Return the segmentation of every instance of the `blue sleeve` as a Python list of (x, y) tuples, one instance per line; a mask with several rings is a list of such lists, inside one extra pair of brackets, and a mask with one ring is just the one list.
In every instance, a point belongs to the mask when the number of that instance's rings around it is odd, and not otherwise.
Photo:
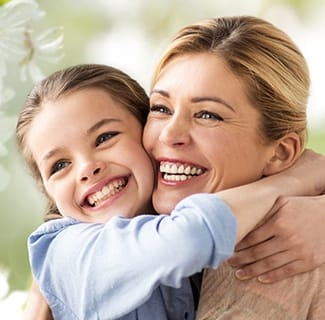
[[(130, 219), (114, 217), (105, 224), (92, 224), (69, 222), (68, 226), (52, 228), (48, 225), (35, 231), (29, 238), (30, 259), (33, 273), (45, 295), (50, 299), (61, 302), (75, 313), (90, 319), (90, 314), (96, 313), (111, 317), (121, 316), (135, 309), (149, 298), (153, 290), (160, 284), (176, 287), (180, 286), (182, 278), (189, 276), (207, 267), (216, 267), (233, 253), (236, 236), (236, 221), (229, 208), (217, 195), (207, 194), (197, 194), (189, 197), (180, 202), (170, 216), (164, 215), (157, 216), (143, 215)], [(54, 225), (61, 222), (53, 221)]]

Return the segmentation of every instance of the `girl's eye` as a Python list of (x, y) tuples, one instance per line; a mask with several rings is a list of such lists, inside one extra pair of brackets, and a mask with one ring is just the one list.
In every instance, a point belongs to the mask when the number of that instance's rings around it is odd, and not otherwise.
[(197, 113), (195, 114), (196, 118), (203, 119), (214, 120), (219, 121), (223, 121), (224, 119), (216, 113), (211, 112), (204, 110)]
[(150, 108), (150, 112), (162, 113), (167, 114), (171, 114), (171, 111), (166, 106), (159, 104), (155, 105), (152, 105)]
[(70, 163), (69, 161), (65, 160), (60, 160), (56, 162), (51, 168), (50, 174), (52, 175), (68, 166)]
[(108, 140), (109, 140), (118, 134), (118, 132), (107, 132), (105, 133), (104, 133), (98, 136), (96, 140), (96, 144), (95, 142), (96, 147)]

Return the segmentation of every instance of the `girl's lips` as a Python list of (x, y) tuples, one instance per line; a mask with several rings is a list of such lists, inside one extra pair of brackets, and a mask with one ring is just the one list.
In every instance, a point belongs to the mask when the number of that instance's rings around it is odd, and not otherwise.
[(118, 177), (105, 182), (102, 182), (91, 188), (83, 198), (82, 205), (83, 207), (87, 206), (88, 207), (96, 207), (101, 203), (106, 200), (118, 193), (126, 187), (128, 183), (129, 177), (123, 176), (125, 177)]

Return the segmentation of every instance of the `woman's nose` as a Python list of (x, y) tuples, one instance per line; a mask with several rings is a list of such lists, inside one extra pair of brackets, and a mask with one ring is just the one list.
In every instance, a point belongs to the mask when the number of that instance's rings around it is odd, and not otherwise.
[(103, 170), (105, 166), (105, 163), (101, 161), (98, 161), (94, 162), (88, 162), (83, 164), (80, 169), (79, 180), (82, 182), (86, 182), (98, 177)]
[(165, 144), (171, 146), (177, 146), (186, 145), (189, 143), (191, 138), (190, 133), (190, 120), (183, 117), (177, 116), (175, 116), (169, 120), (161, 130), (159, 137), (159, 140)]

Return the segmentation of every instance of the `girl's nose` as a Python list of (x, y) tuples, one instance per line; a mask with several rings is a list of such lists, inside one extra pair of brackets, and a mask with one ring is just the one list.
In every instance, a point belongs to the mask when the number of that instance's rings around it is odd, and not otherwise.
[(80, 170), (79, 179), (81, 182), (85, 182), (90, 181), (95, 178), (98, 177), (103, 170), (105, 166), (105, 163), (101, 161), (97, 161), (95, 162), (88, 162), (82, 165), (81, 169)]

